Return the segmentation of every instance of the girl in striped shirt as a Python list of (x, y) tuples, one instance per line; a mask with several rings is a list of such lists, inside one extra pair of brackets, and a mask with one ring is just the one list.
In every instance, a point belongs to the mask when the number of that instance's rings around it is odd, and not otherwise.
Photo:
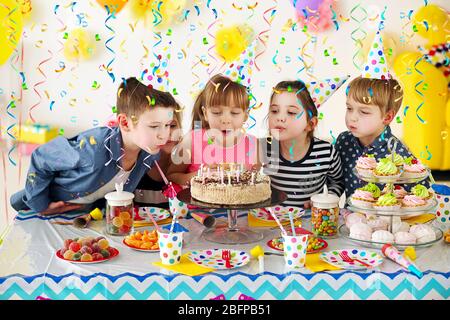
[(271, 183), (273, 188), (283, 191), (289, 196), (283, 205), (311, 207), (310, 196), (321, 192), (326, 184), (330, 192), (340, 196), (343, 192), (342, 170), (340, 158), (331, 144), (314, 137), (313, 133), (318, 121), (317, 116), (317, 109), (303, 81), (284, 81), (277, 84), (273, 91), (271, 98), (268, 119), (270, 133), (273, 139), (267, 144), (265, 173), (271, 177)]

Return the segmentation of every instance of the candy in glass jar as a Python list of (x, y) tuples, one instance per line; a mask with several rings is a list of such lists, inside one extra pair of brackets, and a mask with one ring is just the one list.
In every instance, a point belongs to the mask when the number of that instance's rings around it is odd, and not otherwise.
[(130, 234), (133, 230), (133, 202), (134, 194), (129, 192), (123, 191), (123, 184), (116, 184), (116, 190), (118, 191), (108, 193), (104, 196), (107, 201), (106, 210), (106, 230), (108, 234), (115, 235), (120, 235), (122, 236)]
[(328, 194), (328, 191), (325, 185), (324, 189), (324, 193), (313, 195), (311, 198), (312, 205), (311, 212), (311, 217), (312, 231), (316, 236), (323, 237), (336, 237), (338, 229), (339, 207), (339, 197), (333, 194)]

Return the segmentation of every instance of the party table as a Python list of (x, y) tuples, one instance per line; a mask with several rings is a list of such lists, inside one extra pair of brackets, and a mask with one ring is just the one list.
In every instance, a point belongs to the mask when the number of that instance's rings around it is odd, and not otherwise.
[[(69, 225), (58, 225), (51, 222), (74, 219), (70, 216), (45, 217), (29, 213), (25, 215), (18, 214), (0, 249), (0, 299), (36, 299), (40, 297), (55, 299), (185, 299), (207, 300), (222, 295), (228, 300), (235, 300), (242, 294), (257, 299), (450, 299), (450, 246), (441, 241), (431, 247), (418, 249), (416, 264), (425, 273), (420, 279), (386, 258), (379, 267), (355, 271), (339, 270), (314, 273), (305, 268), (298, 271), (286, 270), (283, 256), (265, 255), (265, 271), (259, 274), (258, 260), (253, 260), (241, 268), (216, 271), (193, 277), (179, 274), (156, 266), (152, 263), (160, 260), (158, 253), (141, 252), (130, 249), (122, 243), (122, 237), (107, 236), (104, 231), (104, 221), (92, 221), (88, 229), (79, 229)], [(56, 257), (55, 252), (62, 247), (65, 238), (105, 235), (111, 245), (121, 251), (117, 257), (102, 263), (83, 265), (66, 262)], [(205, 227), (190, 217), (179, 222), (190, 231), (185, 234), (183, 253), (196, 249), (221, 248), (226, 246), (204, 241), (200, 236)], [(267, 241), (279, 235), (280, 229), (263, 228), (264, 238), (261, 242), (243, 245), (227, 245), (228, 248), (248, 251), (258, 243), (267, 251), (271, 250), (266, 245)], [(327, 240), (329, 245), (327, 249), (355, 248), (355, 245), (342, 238)], [(239, 223), (245, 225), (247, 221), (247, 212), (239, 212)], [(217, 220), (225, 219), (226, 213), (215, 212)], [(302, 219), (306, 228), (310, 219), (306, 216)]]

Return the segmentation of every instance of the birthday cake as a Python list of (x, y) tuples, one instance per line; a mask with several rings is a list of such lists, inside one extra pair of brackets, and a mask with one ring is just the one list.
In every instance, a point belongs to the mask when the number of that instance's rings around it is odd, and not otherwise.
[(262, 170), (258, 171), (254, 170), (248, 170), (239, 165), (220, 164), (216, 169), (205, 168), (201, 168), (196, 176), (191, 179), (191, 196), (195, 199), (207, 203), (227, 205), (232, 205), (249, 204), (263, 202), (271, 197), (270, 178), (262, 173)]

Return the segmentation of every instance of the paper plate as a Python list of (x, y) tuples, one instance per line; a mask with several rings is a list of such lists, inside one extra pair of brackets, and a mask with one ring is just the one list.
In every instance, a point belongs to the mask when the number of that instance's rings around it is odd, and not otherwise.
[(139, 207), (139, 209), (134, 219), (135, 222), (138, 221), (152, 222), (150, 215), (151, 214), (156, 222), (163, 220), (169, 217), (170, 217), (170, 212), (166, 209), (155, 207)]
[[(276, 215), (280, 222), (289, 221), (289, 212), (292, 212), (293, 219), (299, 218), (305, 213), (304, 209), (296, 207), (286, 206), (274, 206), (273, 211)], [(259, 219), (266, 221), (274, 221), (274, 220), (269, 211), (265, 208), (259, 208), (255, 209), (250, 209), (249, 212), (250, 214)]]
[(157, 249), (144, 249), (135, 247), (130, 245), (125, 242), (125, 239), (123, 239), (122, 243), (126, 246), (132, 249), (137, 251), (148, 252), (158, 252), (161, 250)]
[(377, 253), (373, 251), (368, 251), (364, 249), (345, 249), (341, 250), (336, 250), (325, 252), (320, 255), (320, 258), (330, 264), (344, 269), (356, 269), (369, 268), (357, 261), (349, 262), (343, 261), (339, 254), (341, 252), (346, 252), (350, 258), (358, 259), (373, 267), (379, 266), (383, 261), (383, 257)]
[[(223, 270), (237, 268), (244, 266), (250, 262), (250, 256), (246, 252), (237, 250), (229, 249), (208, 249), (206, 250), (198, 250), (190, 252), (187, 257), (192, 261), (202, 266), (219, 270)], [(230, 262), (233, 268), (226, 268), (225, 260), (222, 259), (222, 250), (230, 250), (231, 256)]]
[(72, 263), (79, 264), (92, 264), (104, 262), (109, 260), (119, 255), (119, 251), (117, 249), (113, 248), (112, 248), (113, 253), (110, 256), (110, 257), (97, 260), (93, 261), (81, 261), (65, 259), (61, 253), (60, 254), (61, 249), (59, 250), (57, 250), (56, 255), (59, 259)]
[[(282, 240), (281, 243), (282, 237), (278, 237), (270, 240), (266, 244), (272, 249), (283, 252), (283, 244)], [(317, 238), (319, 242), (324, 244), (323, 247), (322, 247), (318, 249), (309, 251), (307, 249), (307, 254), (314, 253), (321, 251), (328, 247), (328, 243), (324, 240), (320, 238)]]

